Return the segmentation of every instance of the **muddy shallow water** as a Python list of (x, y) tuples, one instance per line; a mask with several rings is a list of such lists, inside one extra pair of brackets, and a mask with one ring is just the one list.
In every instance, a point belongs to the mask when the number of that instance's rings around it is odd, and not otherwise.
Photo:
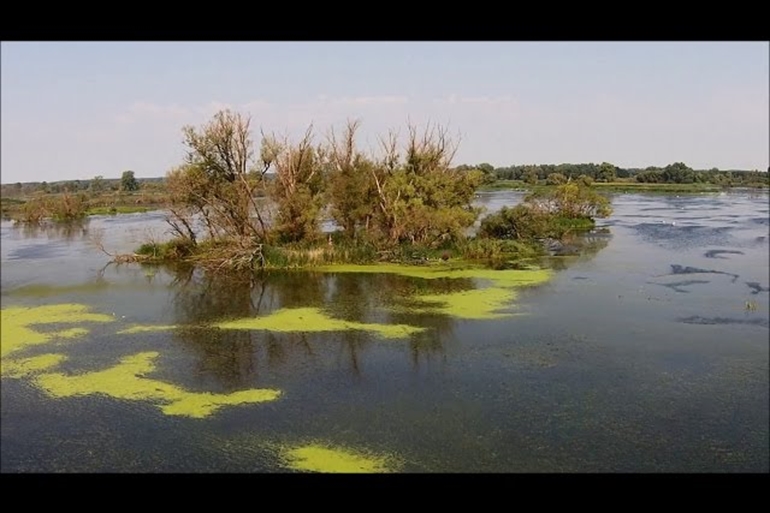
[[(613, 196), (614, 216), (599, 223), (610, 232), (593, 234), (580, 255), (546, 260), (553, 272), (523, 285), (471, 276), (425, 277), (419, 273), (287, 272), (258, 276), (213, 277), (192, 269), (172, 270), (110, 265), (91, 240), (99, 233), (106, 248), (129, 252), (148, 236), (161, 236), (165, 228), (162, 213), (99, 217), (72, 229), (25, 230), (1, 224), (3, 335), (0, 469), (4, 472), (277, 472), (306, 471), (485, 472), (765, 472), (769, 471), (768, 314), (768, 194), (738, 192), (729, 194)], [(491, 210), (520, 201), (519, 192), (481, 193), (477, 201)]]

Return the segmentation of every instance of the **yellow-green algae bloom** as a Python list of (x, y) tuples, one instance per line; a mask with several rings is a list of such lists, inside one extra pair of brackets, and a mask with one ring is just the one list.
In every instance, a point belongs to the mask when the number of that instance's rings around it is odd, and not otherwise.
[(89, 332), (86, 328), (75, 328), (53, 332), (42, 332), (34, 330), (31, 326), (47, 324), (93, 322), (110, 322), (115, 320), (112, 316), (98, 313), (91, 313), (88, 306), (77, 304), (59, 304), (31, 307), (14, 306), (0, 310), (0, 357), (4, 358), (11, 353), (29, 346), (44, 344), (58, 338), (66, 339), (83, 336)]
[(152, 332), (166, 331), (175, 329), (177, 327), (173, 325), (136, 325), (116, 332), (116, 334), (132, 334)]
[(20, 379), (31, 375), (49, 370), (57, 366), (61, 363), (66, 360), (66, 356), (61, 354), (45, 354), (32, 357), (19, 359), (9, 359), (2, 362), (2, 376), (5, 377)]
[(357, 265), (327, 266), (319, 269), (325, 272), (334, 273), (387, 273), (422, 279), (475, 279), (485, 281), (493, 285), (483, 288), (442, 294), (420, 295), (415, 298), (421, 304), (404, 308), (396, 308), (396, 310), (407, 310), (414, 313), (438, 313), (466, 319), (493, 319), (511, 316), (515, 314), (499, 312), (511, 304), (518, 297), (515, 288), (538, 285), (551, 279), (552, 271), (547, 269), (508, 270), (499, 270), (477, 267), (454, 267), (444, 264), (413, 266), (389, 264), (373, 264), (371, 265)]
[(417, 297), (422, 306), (410, 307), (407, 311), (418, 313), (438, 313), (466, 319), (495, 319), (513, 316), (513, 313), (499, 312), (511, 304), (516, 297), (516, 293), (514, 290), (499, 288), (485, 288), (444, 294), (422, 295)]
[[(141, 353), (125, 358), (117, 365), (104, 370), (76, 375), (49, 372), (67, 358), (61, 354), (46, 354), (23, 358), (7, 358), (10, 354), (30, 346), (42, 345), (57, 340), (86, 335), (89, 331), (80, 327), (53, 332), (42, 332), (34, 330), (29, 326), (47, 324), (83, 322), (114, 322), (113, 316), (88, 312), (88, 306), (72, 304), (33, 307), (12, 307), (1, 310), (2, 318), (0, 345), (2, 349), (2, 377), (21, 378), (30, 377), (33, 384), (39, 387), (51, 397), (58, 398), (96, 394), (106, 395), (117, 399), (150, 401), (158, 405), (165, 414), (200, 418), (207, 417), (224, 406), (271, 401), (280, 397), (280, 390), (258, 389), (240, 391), (229, 394), (218, 394), (190, 392), (171, 384), (145, 377), (155, 370), (154, 360), (160, 355), (154, 352)], [(135, 326), (122, 331), (129, 333), (134, 333), (174, 328), (167, 326)]]
[(147, 401), (157, 404), (165, 414), (202, 418), (209, 416), (223, 406), (265, 402), (277, 399), (280, 395), (280, 391), (271, 389), (256, 389), (240, 391), (229, 394), (217, 394), (190, 392), (172, 384), (145, 377), (155, 370), (154, 360), (160, 355), (155, 352), (143, 352), (123, 358), (118, 364), (108, 369), (76, 375), (67, 375), (60, 373), (41, 374), (33, 378), (33, 382), (51, 397), (58, 398), (97, 394), (106, 395), (117, 399)]
[(375, 455), (339, 448), (334, 448), (318, 444), (311, 444), (298, 447), (284, 449), (282, 453), (288, 467), (295, 470), (308, 472), (331, 473), (386, 473), (394, 471), (395, 461), (393, 457)]
[(425, 328), (407, 325), (362, 323), (332, 318), (316, 308), (288, 308), (276, 311), (264, 317), (248, 318), (223, 322), (213, 325), (221, 329), (242, 330), (261, 330), (277, 332), (329, 332), (351, 330), (360, 330), (373, 332), (385, 338), (400, 338), (424, 330)]
[(461, 278), (485, 280), (499, 287), (517, 287), (541, 284), (551, 278), (553, 272), (548, 269), (529, 269), (525, 270), (511, 269), (498, 270), (481, 267), (460, 267), (444, 264), (414, 265), (382, 264), (370, 264), (368, 265), (341, 265), (325, 266), (313, 268), (321, 272), (334, 273), (382, 273), (393, 274), (422, 279), (439, 279), (444, 278), (457, 279)]

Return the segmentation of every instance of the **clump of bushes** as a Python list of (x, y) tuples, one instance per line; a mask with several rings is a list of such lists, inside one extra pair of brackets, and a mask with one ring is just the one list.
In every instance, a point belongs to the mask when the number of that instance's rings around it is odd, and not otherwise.
[(504, 207), (499, 211), (483, 219), (478, 234), (478, 238), (512, 240), (562, 239), (569, 234), (588, 231), (595, 226), (594, 218), (609, 216), (612, 212), (609, 200), (589, 187), (576, 183), (567, 183), (552, 189), (538, 190), (526, 197), (523, 203), (513, 207)]
[(193, 254), (194, 247), (188, 239), (180, 238), (175, 238), (165, 242), (150, 242), (142, 244), (136, 251), (136, 254), (146, 257), (153, 260), (163, 261), (172, 260), (180, 260), (190, 256)]
[(17, 221), (33, 224), (37, 224), (46, 219), (64, 222), (78, 220), (83, 218), (87, 215), (88, 205), (87, 195), (83, 194), (75, 194), (65, 193), (58, 196), (51, 197), (43, 196), (35, 197), (23, 204), (17, 217)]
[(463, 258), (469, 260), (479, 260), (496, 262), (514, 258), (518, 259), (522, 259), (534, 257), (542, 253), (541, 249), (535, 246), (522, 242), (514, 240), (506, 240), (491, 238), (478, 237), (469, 240), (462, 244), (459, 248)]

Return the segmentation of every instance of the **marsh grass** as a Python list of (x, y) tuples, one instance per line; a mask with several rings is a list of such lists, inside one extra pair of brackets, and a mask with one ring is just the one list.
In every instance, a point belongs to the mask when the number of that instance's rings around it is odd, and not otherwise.
[(105, 206), (89, 207), (87, 211), (87, 215), (112, 215), (136, 213), (143, 213), (151, 210), (151, 207), (139, 206), (130, 206), (120, 205), (116, 206)]

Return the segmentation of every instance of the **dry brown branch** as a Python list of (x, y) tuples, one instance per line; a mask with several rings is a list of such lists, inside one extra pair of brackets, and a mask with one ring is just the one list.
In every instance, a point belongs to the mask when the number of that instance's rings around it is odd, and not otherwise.
[(89, 236), (89, 241), (92, 245), (111, 258), (110, 263), (120, 264), (123, 263), (131, 263), (145, 261), (149, 259), (149, 257), (145, 255), (131, 254), (120, 254), (106, 250), (103, 242), (104, 236), (104, 229), (98, 229), (94, 230), (91, 230)]

